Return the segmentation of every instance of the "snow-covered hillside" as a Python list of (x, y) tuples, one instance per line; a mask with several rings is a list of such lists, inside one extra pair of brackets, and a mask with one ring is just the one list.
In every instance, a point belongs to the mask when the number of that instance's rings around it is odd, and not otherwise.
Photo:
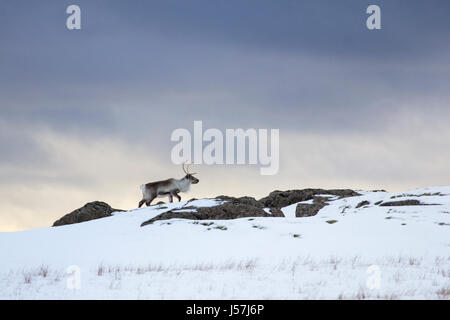
[[(450, 299), (450, 187), (436, 187), (397, 193), (359, 191), (361, 196), (345, 198), (329, 197), (329, 204), (312, 217), (295, 218), (296, 203), (281, 209), (286, 217), (259, 217), (230, 220), (200, 221), (177, 219), (163, 220), (141, 227), (141, 223), (171, 209), (184, 207), (187, 202), (182, 202), (115, 213), (109, 217), (76, 224), (0, 234), (0, 299), (275, 299)], [(398, 206), (380, 206), (380, 201), (408, 200), (415, 199), (426, 205)], [(215, 199), (203, 199), (190, 202), (189, 206), (203, 207), (219, 205)]]

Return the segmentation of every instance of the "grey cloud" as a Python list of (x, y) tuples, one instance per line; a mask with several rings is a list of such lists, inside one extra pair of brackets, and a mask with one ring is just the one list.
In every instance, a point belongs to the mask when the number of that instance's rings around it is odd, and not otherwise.
[[(332, 128), (337, 121), (347, 121), (346, 127), (361, 130), (360, 123), (378, 116), (380, 126), (390, 106), (377, 103), (376, 107), (366, 102), (380, 99), (401, 101), (412, 94), (425, 94), (446, 97), (450, 84), (447, 76), (449, 68), (448, 41), (444, 41), (449, 29), (448, 19), (440, 19), (448, 5), (445, 1), (431, 7), (420, 1), (381, 1), (384, 28), (379, 32), (370, 32), (364, 28), (364, 3), (352, 1), (288, 1), (282, 2), (260, 1), (234, 2), (194, 1), (187, 3), (183, 1), (136, 1), (131, 5), (122, 1), (80, 1), (83, 11), (83, 30), (79, 33), (66, 31), (63, 23), (65, 3), (46, 1), (35, 7), (21, 1), (17, 6), (9, 5), (1, 24), (12, 32), (4, 37), (7, 44), (0, 52), (2, 106), (9, 113), (44, 121), (55, 126), (62, 122), (64, 126), (85, 129), (92, 127), (111, 133), (111, 129), (130, 119), (144, 126), (144, 119), (170, 119), (180, 113), (186, 116), (186, 107), (190, 110), (188, 117), (235, 122), (234, 112), (240, 112), (240, 126), (270, 123), (288, 127), (294, 119), (305, 119), (301, 126)], [(199, 98), (174, 103), (172, 97), (194, 96)], [(208, 98), (211, 92), (224, 97), (223, 102)], [(120, 119), (111, 119), (110, 113), (116, 114)], [(156, 129), (161, 127), (156, 124), (147, 125)], [(19, 103), (25, 110), (17, 109)], [(357, 121), (348, 123), (354, 117)]]

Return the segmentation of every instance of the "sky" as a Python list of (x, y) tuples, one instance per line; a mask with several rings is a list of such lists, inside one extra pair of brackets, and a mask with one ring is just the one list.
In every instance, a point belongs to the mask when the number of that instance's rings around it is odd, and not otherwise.
[[(276, 175), (263, 176), (256, 165), (195, 165), (200, 181), (183, 199), (213, 197), (219, 195), (263, 197), (271, 191), (314, 187), (401, 191), (420, 187), (450, 184), (450, 18), (450, 2), (443, 0), (400, 1), (250, 0), (176, 0), (154, 1), (97, 0), (83, 1), (44, 0), (40, 1), (2, 0), (0, 4), (0, 232), (50, 226), (53, 221), (90, 201), (102, 200), (119, 209), (134, 209), (141, 198), (139, 186), (147, 182), (184, 176), (181, 167), (172, 163), (170, 154), (174, 144), (169, 138), (176, 128), (193, 129), (193, 121), (202, 120), (204, 129), (263, 128), (280, 130), (280, 169)], [(367, 8), (371, 3), (381, 7), (381, 30), (366, 29)], [(81, 30), (68, 30), (66, 8), (74, 3), (81, 8)]]

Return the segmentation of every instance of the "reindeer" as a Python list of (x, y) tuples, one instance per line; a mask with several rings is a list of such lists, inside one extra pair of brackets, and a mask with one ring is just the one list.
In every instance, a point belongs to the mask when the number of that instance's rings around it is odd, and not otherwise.
[(174, 195), (181, 202), (181, 198), (177, 193), (184, 192), (188, 192), (190, 188), (191, 184), (196, 184), (200, 181), (192, 175), (197, 173), (189, 173), (189, 165), (186, 169), (184, 163), (182, 166), (183, 170), (186, 175), (180, 179), (169, 179), (145, 184), (141, 185), (142, 195), (143, 193), (143, 199), (139, 203), (139, 208), (145, 203), (148, 207), (155, 198), (160, 197), (168, 196), (170, 202), (173, 202)]

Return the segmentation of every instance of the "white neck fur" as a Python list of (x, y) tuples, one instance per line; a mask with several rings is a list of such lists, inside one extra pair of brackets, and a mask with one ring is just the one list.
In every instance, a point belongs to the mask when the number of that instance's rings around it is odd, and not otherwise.
[(181, 191), (179, 192), (184, 192), (184, 193), (189, 191), (190, 190), (191, 182), (190, 180), (184, 177), (184, 178), (177, 180), (176, 179), (177, 188)]

